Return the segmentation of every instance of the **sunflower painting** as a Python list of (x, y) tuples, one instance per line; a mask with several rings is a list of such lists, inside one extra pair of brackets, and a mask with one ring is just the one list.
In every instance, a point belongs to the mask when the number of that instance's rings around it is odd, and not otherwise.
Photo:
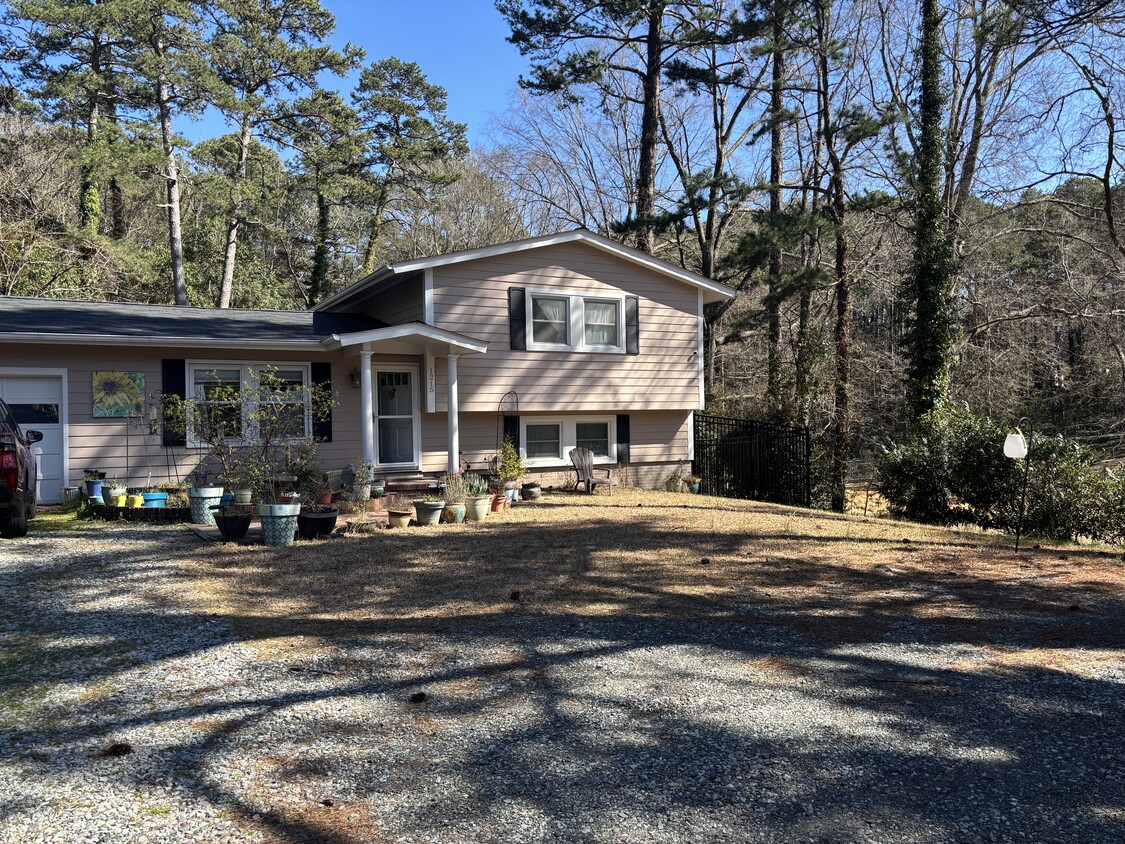
[(143, 415), (144, 406), (145, 372), (93, 371), (93, 417), (101, 418), (139, 417)]

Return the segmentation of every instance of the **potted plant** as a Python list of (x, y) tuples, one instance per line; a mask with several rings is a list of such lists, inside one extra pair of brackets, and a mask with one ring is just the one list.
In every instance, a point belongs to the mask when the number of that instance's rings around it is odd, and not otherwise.
[[(305, 386), (278, 377), (274, 367), (253, 370), (252, 376), (239, 386), (226, 385), (215, 379), (205, 394), (188, 398), (173, 394), (161, 395), (164, 424), (205, 449), (204, 460), (214, 470), (216, 463), (219, 477), (244, 485), (259, 503), (264, 544), (288, 545), (293, 541), (300, 506), (291, 499), (283, 501), (279, 491), (291, 489), (291, 479), (285, 475), (294, 441), (294, 407), (304, 407), (306, 415), (314, 423), (327, 419), (335, 402), (329, 389), (319, 385)], [(221, 503), (222, 487), (205, 487), (198, 484), (188, 492), (193, 505), (192, 520), (214, 524), (210, 505)], [(229, 406), (237, 406), (241, 412), (232, 414), (223, 411)], [(197, 474), (209, 478), (209, 471), (197, 470)]]
[[(309, 503), (301, 504), (297, 520), (297, 531), (302, 538), (311, 539), (331, 534), (335, 528), (339, 511), (337, 507), (332, 506), (332, 491), (328, 484), (328, 476), (317, 464), (317, 444), (311, 441), (302, 443), (290, 452), (290, 462), (287, 467), (288, 473), (295, 478), (301, 499)], [(327, 498), (326, 503), (322, 503), (323, 498)]]
[(665, 485), (666, 490), (670, 492), (684, 492), (685, 483), (683, 473), (683, 466), (681, 461), (666, 480)]
[(465, 520), (467, 508), (465, 503), (466, 495), (465, 480), (459, 475), (447, 475), (444, 477), (443, 496), (445, 505), (441, 515), (440, 522), (445, 523), (462, 524)]
[(491, 498), (487, 482), (483, 477), (473, 474), (467, 474), (464, 479), (464, 487), (466, 499), (466, 519), (470, 521), (484, 521), (490, 508)]
[(224, 491), (224, 486), (208, 486), (206, 480), (200, 480), (187, 490), (189, 504), (191, 511), (191, 520), (193, 524), (214, 525), (214, 512), (210, 509), (215, 505), (221, 504)]
[(148, 508), (164, 508), (168, 498), (168, 493), (158, 490), (154, 487), (150, 487), (141, 494), (143, 503), (142, 506)]
[(508, 500), (504, 489), (496, 485), (490, 486), (491, 502), (490, 508), (492, 512), (501, 512)]
[(541, 485), (536, 480), (522, 484), (520, 494), (522, 499), (527, 500), (536, 500), (541, 498), (542, 492)]
[(241, 505), (215, 505), (213, 509), (216, 526), (225, 542), (237, 541), (243, 539), (248, 532), (252, 519), (252, 513), (248, 506)]
[(445, 499), (436, 493), (431, 493), (418, 500), (413, 501), (417, 525), (438, 525), (445, 506)]
[(699, 476), (691, 473), (686, 480), (689, 490), (693, 494), (698, 494), (700, 491), (702, 478)]
[(86, 492), (91, 504), (97, 504), (102, 503), (102, 490), (104, 482), (104, 473), (94, 472), (87, 470), (84, 477)]
[(127, 494), (127, 488), (117, 477), (103, 481), (102, 492), (103, 500), (105, 504), (120, 507), (125, 506), (125, 501)]
[(365, 459), (360, 461), (358, 465), (354, 464), (349, 467), (353, 475), (352, 489), (354, 500), (358, 502), (365, 502), (371, 498), (374, 475), (374, 464), (370, 461)]
[(398, 495), (393, 495), (388, 498), (386, 506), (387, 510), (389, 527), (394, 528), (407, 527), (414, 515), (414, 509), (412, 504), (404, 498)]
[(515, 503), (519, 480), (526, 472), (527, 468), (511, 438), (505, 438), (498, 453), (497, 470), (500, 481), (504, 486), (505, 494), (509, 502)]

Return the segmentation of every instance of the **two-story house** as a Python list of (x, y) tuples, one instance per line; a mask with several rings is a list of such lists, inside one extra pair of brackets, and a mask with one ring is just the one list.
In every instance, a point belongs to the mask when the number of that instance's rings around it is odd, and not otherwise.
[(582, 230), (389, 265), (304, 312), (229, 310), (15, 298), (0, 299), (0, 394), (24, 425), (43, 432), (40, 491), (43, 502), (58, 500), (62, 486), (77, 485), (85, 468), (95, 468), (138, 484), (182, 477), (198, 462), (198, 448), (171, 432), (156, 431), (160, 394), (199, 396), (216, 380), (238, 387), (266, 364), (293, 383), (330, 385), (337, 401), (330, 420), (316, 423), (306, 414), (305, 435), (319, 437), (323, 467), (334, 470), (368, 458), (382, 475), (457, 471), (460, 459), (483, 466), (504, 436), (512, 437), (533, 473), (549, 476), (567, 471), (570, 448), (588, 446), (603, 464), (626, 467), (630, 483), (656, 487), (678, 462), (692, 460), (692, 415), (703, 403), (703, 305), (732, 297), (730, 288)]

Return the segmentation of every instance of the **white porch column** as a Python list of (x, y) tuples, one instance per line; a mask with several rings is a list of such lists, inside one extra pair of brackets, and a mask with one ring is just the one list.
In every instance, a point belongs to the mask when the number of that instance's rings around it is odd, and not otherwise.
[(458, 405), (457, 365), (458, 355), (451, 354), (446, 356), (447, 364), (448, 388), (447, 404), (448, 438), (448, 473), (452, 475), (458, 474), (460, 470), (459, 428)]
[(361, 423), (362, 456), (365, 461), (375, 464), (374, 421), (374, 415), (372, 385), (372, 352), (368, 350), (360, 350)]

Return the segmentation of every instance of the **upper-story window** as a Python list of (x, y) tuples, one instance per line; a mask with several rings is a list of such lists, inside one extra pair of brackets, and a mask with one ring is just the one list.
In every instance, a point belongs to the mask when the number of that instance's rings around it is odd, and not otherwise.
[(624, 353), (624, 297), (528, 291), (527, 300), (528, 349), (547, 351), (592, 351)]

